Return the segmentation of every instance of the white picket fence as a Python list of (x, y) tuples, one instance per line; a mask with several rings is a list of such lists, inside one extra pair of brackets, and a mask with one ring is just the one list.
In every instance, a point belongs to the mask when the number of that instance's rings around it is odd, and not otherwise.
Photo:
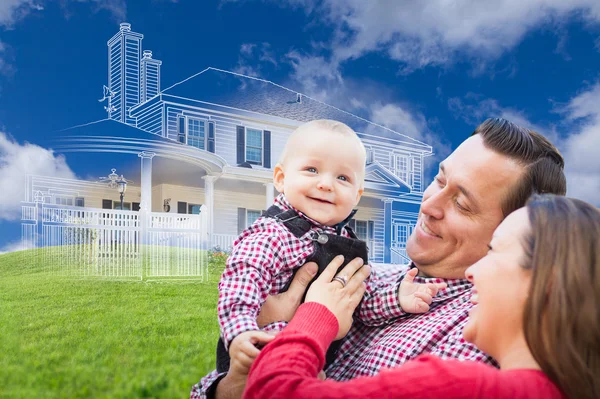
[(199, 215), (156, 213), (149, 213), (121, 210), (108, 210), (59, 205), (24, 203), (22, 207), (22, 242), (29, 247), (41, 247), (42, 256), (37, 258), (58, 274), (98, 277), (147, 279), (168, 277), (204, 279), (208, 274), (208, 251), (211, 247), (208, 231), (208, 214), (205, 206)]

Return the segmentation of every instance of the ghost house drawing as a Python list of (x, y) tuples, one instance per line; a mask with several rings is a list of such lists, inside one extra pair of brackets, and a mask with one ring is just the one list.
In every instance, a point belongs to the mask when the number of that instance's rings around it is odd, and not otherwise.
[[(121, 185), (126, 194), (106, 183), (32, 176), (28, 178), (22, 217), (23, 244), (27, 247), (43, 247), (46, 256), (60, 256), (64, 271), (88, 276), (113, 277), (201, 277), (205, 275), (207, 250), (218, 248), (227, 251), (238, 234), (268, 208), (276, 195), (272, 182), (272, 170), (290, 133), (302, 123), (315, 119), (331, 119), (343, 122), (356, 131), (367, 149), (365, 191), (351, 226), (368, 245), (370, 259), (376, 263), (406, 263), (405, 243), (415, 224), (423, 190), (423, 160), (433, 152), (429, 145), (270, 81), (209, 67), (166, 88), (161, 88), (161, 61), (152, 58), (152, 51), (142, 50), (143, 35), (132, 31), (129, 23), (122, 23), (119, 30), (108, 42), (108, 79), (101, 100), (108, 118), (59, 131), (57, 151), (130, 154), (132, 160), (139, 158), (141, 169), (139, 181)], [(176, 178), (160, 172), (164, 170), (179, 171)], [(107, 159), (106, 171), (112, 167)]]

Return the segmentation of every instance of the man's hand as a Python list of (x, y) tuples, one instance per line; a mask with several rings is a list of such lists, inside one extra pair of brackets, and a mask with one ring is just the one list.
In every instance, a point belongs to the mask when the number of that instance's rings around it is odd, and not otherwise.
[(440, 283), (422, 284), (414, 283), (414, 279), (418, 272), (418, 268), (413, 268), (407, 272), (399, 287), (398, 295), (400, 307), (407, 313), (423, 313), (428, 311), (433, 298), (437, 294), (439, 290), (443, 290), (447, 287), (447, 283)]
[(296, 273), (293, 280), (290, 285), (289, 289), (285, 292), (274, 296), (268, 296), (259, 313), (257, 319), (257, 323), (259, 327), (263, 327), (274, 322), (281, 321), (289, 322), (292, 318), (301, 303), (301, 300), (309, 284), (317, 273), (318, 269), (317, 263), (309, 262), (300, 268)]

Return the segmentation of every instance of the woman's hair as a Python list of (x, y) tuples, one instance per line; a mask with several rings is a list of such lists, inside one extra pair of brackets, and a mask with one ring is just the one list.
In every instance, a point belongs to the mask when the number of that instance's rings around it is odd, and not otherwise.
[(528, 211), (531, 228), (524, 244), (527, 258), (523, 267), (532, 270), (532, 280), (524, 313), (524, 328), (525, 338), (533, 356), (545, 374), (560, 387), (569, 398), (585, 399), (600, 398), (600, 210), (582, 201), (554, 195), (534, 195), (526, 205)]

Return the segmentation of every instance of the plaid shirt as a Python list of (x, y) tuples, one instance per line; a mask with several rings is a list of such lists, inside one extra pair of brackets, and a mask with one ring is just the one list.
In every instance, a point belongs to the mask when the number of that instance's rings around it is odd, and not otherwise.
[[(416, 277), (415, 283), (446, 282), (449, 287), (436, 295), (428, 312), (421, 314), (409, 314), (388, 320), (387, 324), (378, 327), (368, 326), (356, 320), (338, 351), (338, 355), (333, 363), (326, 370), (327, 378), (343, 381), (362, 376), (371, 376), (377, 374), (381, 369), (395, 367), (422, 354), (429, 353), (444, 358), (479, 361), (499, 367), (494, 360), (463, 339), (462, 331), (468, 319), (468, 312), (473, 306), (470, 302), (472, 285), (465, 279), (440, 279)], [(396, 286), (408, 270), (409, 266), (380, 265), (375, 267), (378, 271), (378, 278)]]
[[(406, 314), (390, 318), (383, 325), (369, 326), (360, 321), (355, 321), (347, 336), (345, 337), (335, 360), (326, 370), (327, 378), (339, 381), (343, 381), (358, 377), (376, 375), (381, 369), (396, 367), (422, 354), (429, 353), (440, 357), (483, 362), (499, 367), (495, 361), (462, 338), (462, 331), (468, 319), (468, 312), (473, 306), (470, 302), (472, 285), (465, 279), (438, 279), (415, 277), (416, 283), (439, 282), (447, 282), (448, 288), (438, 293), (433, 299), (433, 303), (427, 313), (417, 314)], [(409, 269), (410, 265), (374, 265), (371, 277), (376, 272), (377, 284), (391, 286), (397, 289), (402, 278)], [(192, 388), (191, 398), (205, 398), (214, 383), (225, 375), (214, 371)]]
[[(218, 317), (226, 349), (236, 336), (243, 332), (260, 329), (257, 324), (256, 319), (262, 305), (268, 296), (280, 293), (292, 277), (294, 270), (302, 266), (315, 251), (314, 238), (321, 232), (335, 234), (335, 228), (322, 225), (294, 209), (298, 215), (311, 223), (311, 229), (301, 237), (296, 237), (283, 223), (272, 217), (261, 217), (243, 232), (234, 243), (232, 252), (227, 261), (226, 267), (219, 284)], [(373, 299), (373, 304), (364, 311), (365, 319), (369, 317), (376, 318), (373, 314), (381, 309), (389, 308), (387, 302)], [(283, 211), (293, 209), (283, 194), (280, 194), (273, 203)], [(287, 323), (277, 322), (266, 326), (263, 330), (282, 330)], [(349, 237), (346, 229), (342, 229), (342, 236)]]
[[(335, 234), (335, 228), (322, 225), (295, 209), (298, 215), (312, 223), (312, 228), (308, 233), (298, 238), (287, 229), (284, 224), (271, 217), (261, 217), (243, 232), (234, 243), (232, 253), (227, 261), (226, 268), (219, 284), (218, 316), (224, 343), (227, 349), (233, 339), (242, 332), (260, 329), (255, 320), (267, 296), (279, 294), (292, 277), (294, 270), (302, 266), (310, 255), (314, 253), (314, 232), (323, 232)], [(364, 323), (373, 326), (380, 325), (390, 319), (404, 314), (398, 303), (397, 294), (398, 286), (376, 278), (372, 271), (361, 306), (355, 317)], [(213, 371), (192, 388), (191, 398), (199, 398), (206, 397), (206, 391), (219, 378), (224, 375)], [(273, 202), (283, 211), (293, 209), (282, 193)], [(287, 326), (286, 322), (280, 321), (265, 326), (263, 330), (280, 330)], [(343, 228), (342, 235), (348, 237), (347, 231)]]

